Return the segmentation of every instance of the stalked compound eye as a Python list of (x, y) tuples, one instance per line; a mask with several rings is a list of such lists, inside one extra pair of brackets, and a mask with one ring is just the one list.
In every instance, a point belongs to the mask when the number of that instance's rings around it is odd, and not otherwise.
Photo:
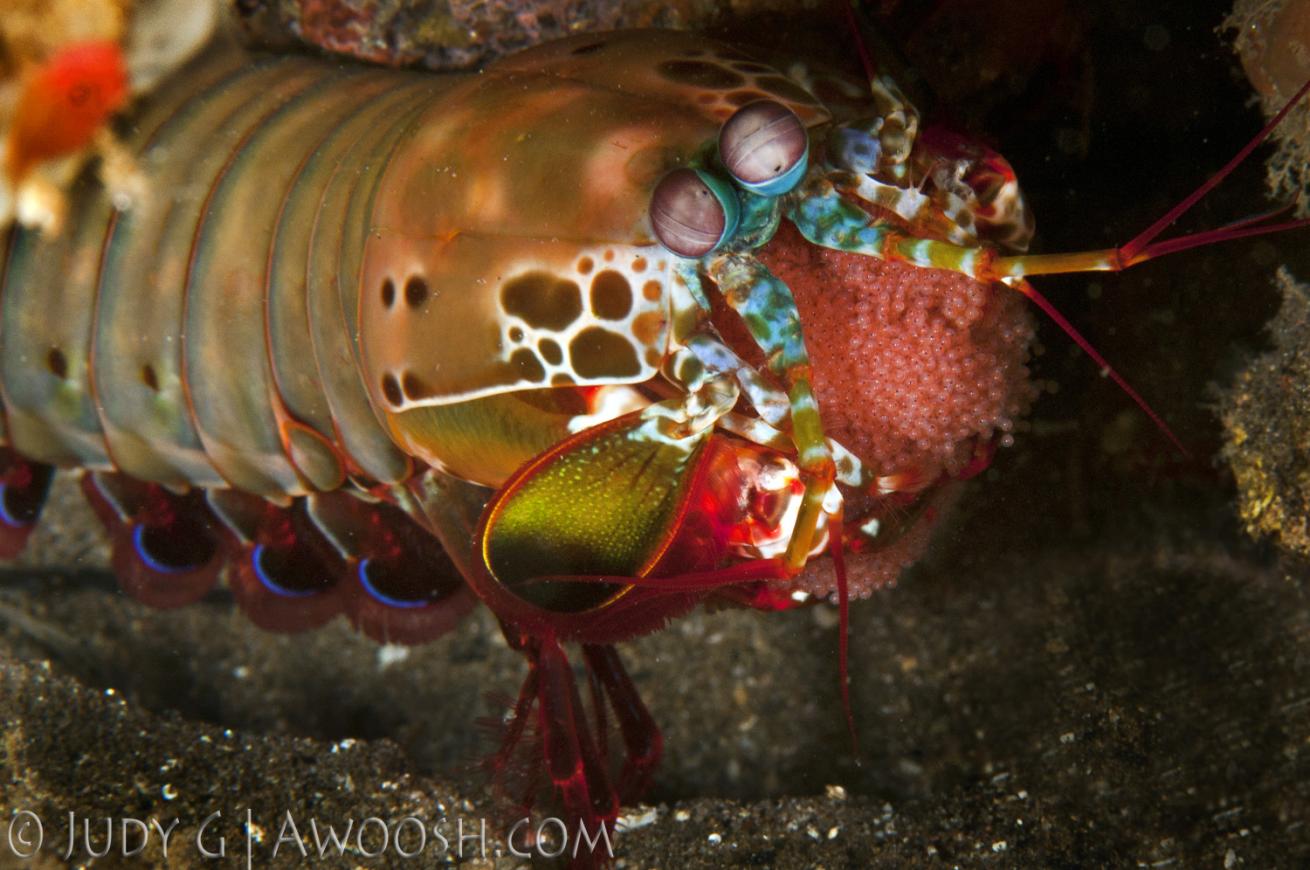
[(722, 127), (719, 138), (719, 151), (722, 162), (738, 183), (749, 191), (767, 196), (777, 196), (788, 192), (798, 184), (806, 171), (809, 144), (807, 132), (799, 118), (785, 106), (772, 100), (760, 100), (748, 104), (737, 110)]
[(730, 184), (705, 171), (681, 168), (668, 173), (655, 187), (650, 204), (650, 218), (656, 237), (666, 249), (678, 256), (693, 259), (703, 256), (714, 250), (735, 232), (739, 217), (739, 206), (736, 194)]

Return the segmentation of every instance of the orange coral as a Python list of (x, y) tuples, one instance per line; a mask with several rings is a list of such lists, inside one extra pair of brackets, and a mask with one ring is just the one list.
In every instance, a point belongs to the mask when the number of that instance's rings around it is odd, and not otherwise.
[(113, 112), (122, 106), (127, 97), (127, 75), (121, 51), (117, 43), (110, 41), (92, 41), (65, 46), (25, 76), (11, 123), (4, 157), (5, 169), (11, 182), (16, 183), (37, 163), (76, 152), (90, 144), (92, 137)]

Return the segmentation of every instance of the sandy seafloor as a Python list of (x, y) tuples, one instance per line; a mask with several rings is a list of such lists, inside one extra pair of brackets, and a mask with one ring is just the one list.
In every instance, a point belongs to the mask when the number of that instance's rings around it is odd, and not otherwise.
[[(698, 613), (623, 652), (666, 737), (667, 757), (646, 805), (627, 813), (636, 826), (617, 840), (622, 867), (949, 865), (1305, 866), (1310, 857), (1310, 617), (1305, 566), (1244, 538), (1233, 515), (1233, 482), (1217, 461), (1216, 391), (1267, 339), (1261, 328), (1277, 307), (1272, 275), (1283, 263), (1310, 276), (1310, 241), (1305, 233), (1183, 254), (1124, 275), (1043, 280), (1040, 285), (1152, 402), (1191, 450), (1182, 457), (1055, 327), (1043, 323), (1037, 376), (1059, 384), (968, 492), (926, 561), (852, 612), (852, 685), (864, 755), (853, 761), (837, 696), (835, 612), (825, 607), (786, 614)], [(179, 613), (155, 613), (118, 594), (85, 518), (57, 499), (33, 547), (41, 568), (11, 568), (0, 580), (0, 824), (24, 809), (42, 816), (50, 839), (66, 838), (66, 816), (180, 819), (169, 858), (173, 866), (215, 866), (193, 848), (196, 827), (220, 810), (235, 863), (247, 808), (264, 833), (254, 859), (262, 867), (284, 814), (341, 825), (348, 818), (495, 818), (484, 782), (469, 766), (486, 748), (472, 719), (492, 712), (485, 695), (515, 693), (523, 672), (483, 610), (448, 637), (384, 666), (377, 647), (338, 623), (303, 637), (270, 636), (250, 626), (221, 594)], [(1043, 66), (964, 100), (956, 119), (987, 128), (1027, 185), (1044, 251), (1124, 242), (1223, 162), (1260, 124), (1239, 68), (1218, 34), (1224, 3), (1111, 3), (1087, 13), (1063, 72)], [(940, 23), (915, 37), (920, 53), (937, 44), (939, 92), (976, 80), (987, 42), (1014, 36), (1001, 16), (986, 33)], [(1204, 229), (1264, 209), (1260, 166), (1248, 166), (1185, 224)], [(420, 866), (440, 856), (432, 844), (423, 862), (349, 855), (318, 866)], [(161, 861), (157, 842), (146, 855), (95, 862), (100, 866), (147, 866)], [(0, 866), (59, 866), (51, 851), (29, 865), (7, 855), (0, 830)], [(301, 863), (285, 846), (279, 863)]]

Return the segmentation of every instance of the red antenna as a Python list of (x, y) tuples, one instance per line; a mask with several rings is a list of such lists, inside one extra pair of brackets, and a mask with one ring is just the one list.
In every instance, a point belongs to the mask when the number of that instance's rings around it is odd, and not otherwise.
[(841, 4), (849, 31), (855, 43), (857, 51), (867, 78), (870, 83), (876, 78), (876, 70), (861, 33), (857, 16), (854, 7), (856, 0), (850, 0)]

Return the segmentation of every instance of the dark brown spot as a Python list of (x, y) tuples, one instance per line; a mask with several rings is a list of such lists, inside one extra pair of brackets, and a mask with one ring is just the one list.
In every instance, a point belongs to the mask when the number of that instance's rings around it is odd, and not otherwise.
[(645, 271), (648, 265), (647, 261), (644, 257), (638, 256), (632, 261), (632, 270), (638, 273)]
[(604, 40), (591, 42), (575, 48), (571, 51), (571, 55), (580, 56), (590, 54), (602, 49), (606, 44)]
[(419, 377), (411, 372), (406, 372), (402, 378), (402, 388), (406, 397), (413, 401), (416, 401), (428, 398), (433, 394), (433, 390)]
[(393, 374), (389, 373), (383, 376), (381, 383), (382, 392), (387, 401), (394, 406), (400, 406), (403, 402), (403, 397), (399, 382)]
[(648, 280), (643, 286), (643, 295), (645, 299), (652, 302), (660, 299), (662, 295), (663, 289), (659, 281), (653, 280)]
[(725, 96), (726, 101), (733, 106), (740, 107), (755, 101), (762, 99), (766, 99), (767, 95), (762, 91), (756, 90), (736, 90)]
[(383, 281), (381, 288), (381, 300), (384, 307), (389, 309), (394, 305), (396, 294), (396, 290), (394, 282), (389, 277)]
[(815, 101), (814, 97), (806, 90), (792, 81), (779, 75), (757, 79), (755, 84), (769, 93), (787, 100), (806, 105), (813, 105)]
[(653, 368), (658, 368), (662, 361), (662, 354), (657, 350), (653, 348), (647, 348), (645, 356), (647, 365)]
[(624, 336), (595, 326), (584, 330), (574, 337), (569, 348), (573, 370), (581, 377), (592, 380), (632, 377), (640, 374), (641, 366), (630, 340)]
[(524, 332), (519, 326), (510, 327), (508, 334), (511, 341), (516, 344), (522, 342), (524, 338)]
[(594, 262), (592, 258), (588, 256), (584, 256), (579, 261), (577, 267), (579, 272), (584, 275), (590, 274), (594, 267)]
[(533, 271), (509, 280), (502, 286), (501, 295), (502, 307), (507, 314), (517, 316), (533, 327), (561, 331), (575, 321), (582, 312), (582, 301), (580, 287), (574, 282), (544, 271)]
[(425, 280), (419, 275), (409, 277), (405, 286), (405, 299), (408, 306), (415, 309), (421, 308), (427, 301), (429, 294), (429, 289)]
[(696, 381), (700, 378), (704, 371), (704, 366), (699, 360), (692, 356), (686, 356), (683, 361), (677, 372), (678, 379), (685, 383), (691, 383)]
[(741, 75), (719, 64), (695, 60), (688, 61), (674, 60), (661, 63), (657, 69), (663, 77), (674, 82), (712, 89), (724, 90), (742, 85), (745, 80)]
[(151, 391), (159, 392), (159, 384), (157, 374), (153, 365), (146, 363), (141, 367), (141, 380)]
[(562, 350), (557, 342), (552, 339), (544, 338), (538, 342), (537, 348), (540, 355), (549, 365), (559, 365), (563, 359), (563, 355)]
[(527, 348), (520, 348), (511, 355), (509, 363), (514, 374), (520, 379), (535, 382), (541, 382), (545, 377), (545, 371), (536, 354)]
[(46, 360), (49, 371), (56, 377), (62, 380), (67, 377), (67, 361), (63, 352), (58, 348), (51, 348), (48, 353)]
[(560, 372), (552, 376), (551, 381), (551, 386), (557, 387), (564, 386), (571, 386), (576, 384), (575, 380), (569, 373)]
[(632, 326), (633, 333), (643, 345), (656, 346), (665, 326), (665, 319), (663, 314), (658, 312), (646, 312), (637, 316), (634, 320)]
[(591, 284), (591, 309), (597, 317), (610, 320), (622, 320), (631, 312), (633, 301), (631, 287), (627, 279), (621, 273), (611, 270), (605, 270), (596, 275)]

